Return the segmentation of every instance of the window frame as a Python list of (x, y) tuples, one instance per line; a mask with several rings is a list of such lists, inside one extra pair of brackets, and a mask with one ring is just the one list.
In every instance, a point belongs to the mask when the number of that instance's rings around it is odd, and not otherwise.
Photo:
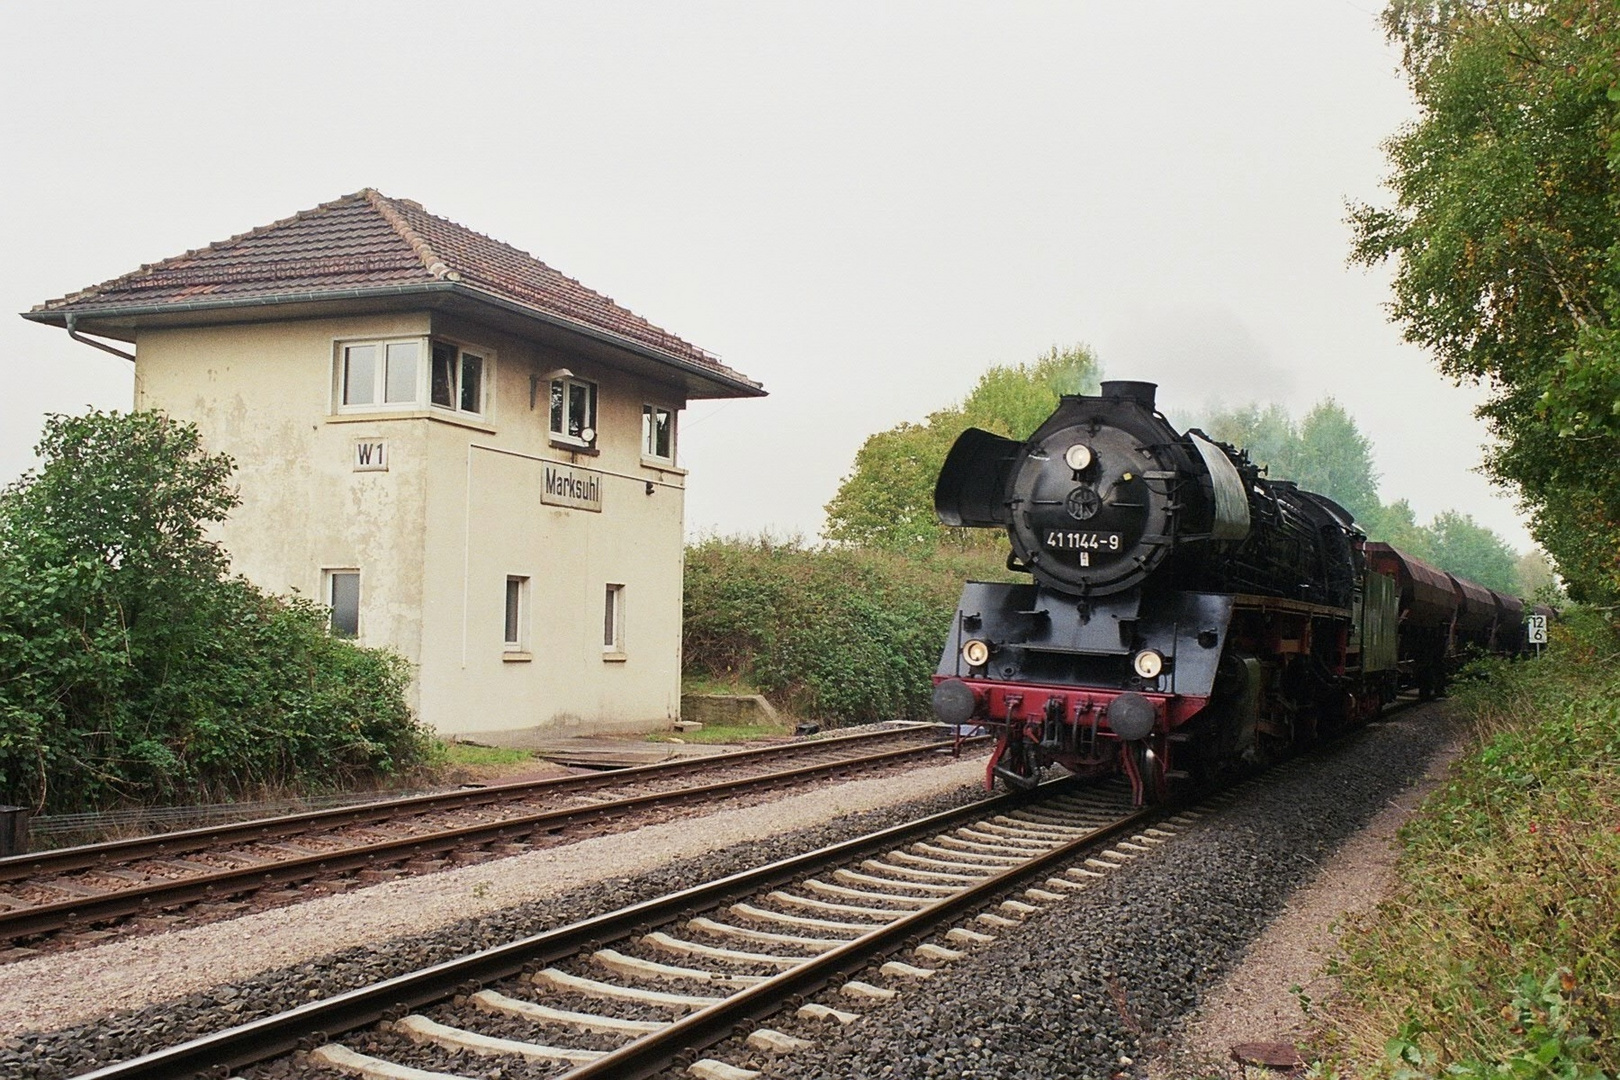
[(530, 575), (505, 575), (503, 598), (503, 651), (510, 658), (523, 658), (529, 655), (530, 592), (531, 584)]
[(603, 660), (622, 660), (626, 658), (625, 635), (626, 620), (625, 607), (625, 584), (609, 582), (605, 584), (603, 616)]
[[(642, 410), (642, 441), (640, 455), (643, 460), (663, 465), (673, 466), (676, 462), (677, 448), (677, 418), (679, 410), (652, 402), (644, 402)], [(657, 454), (655, 446), (648, 445), (656, 441), (656, 418), (659, 413), (668, 414), (668, 454)]]
[[(491, 386), (494, 367), (494, 350), (439, 336), (429, 336), (427, 349), (428, 355), (424, 407), (455, 415), (488, 419), (490, 414)], [(443, 405), (434, 400), (434, 368), (436, 364), (436, 350), (441, 346), (454, 350), (453, 372), (454, 378), (451, 388), (451, 405)], [(464, 408), (462, 402), (465, 396), (466, 362), (469, 356), (479, 361), (479, 408), (475, 410)]]
[[(594, 450), (600, 436), (599, 415), (599, 385), (594, 381), (571, 375), (551, 380), (548, 398), (548, 430), (551, 441), (555, 444)], [(569, 432), (569, 391), (573, 386), (585, 389), (588, 422), (581, 425), (581, 430), (590, 430), (592, 434), (589, 440)], [(561, 429), (557, 428), (560, 416)]]
[[(494, 349), (436, 335), (426, 334), (390, 337), (334, 339), (332, 385), (333, 416), (382, 413), (435, 414), (487, 423), (493, 421), (496, 354)], [(402, 401), (388, 401), (388, 351), (391, 346), (414, 344), (417, 353), (412, 398)], [(368, 347), (378, 350), (373, 363), (371, 401), (349, 403), (350, 350)], [(455, 351), (451, 406), (433, 402), (433, 373), (436, 349), (446, 347)], [(478, 407), (476, 411), (462, 408), (468, 358), (478, 360)]]
[[(328, 630), (333, 636), (349, 640), (359, 640), (363, 629), (363, 578), (360, 568), (352, 566), (322, 567), (321, 574), (321, 592), (322, 602), (328, 609)], [(351, 576), (355, 579), (354, 590), (354, 630), (352, 634), (340, 631), (336, 625), (338, 607), (335, 592), (338, 578)]]
[[(333, 386), (335, 411), (339, 413), (368, 413), (390, 411), (408, 411), (420, 409), (424, 365), (423, 361), (428, 338), (407, 336), (339, 340), (334, 343), (334, 361)], [(413, 379), (414, 395), (409, 401), (387, 401), (389, 347), (407, 344), (417, 348), (416, 371)], [(349, 403), (349, 355), (351, 350), (370, 347), (377, 350), (372, 376), (371, 401)]]

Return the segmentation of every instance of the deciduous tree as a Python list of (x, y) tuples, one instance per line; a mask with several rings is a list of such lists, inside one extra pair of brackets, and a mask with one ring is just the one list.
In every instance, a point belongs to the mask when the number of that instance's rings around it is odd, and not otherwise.
[(1214, 438), (1247, 451), (1252, 462), (1265, 468), (1270, 475), (1285, 479), (1293, 478), (1297, 472), (1299, 449), (1299, 438), (1293, 421), (1284, 407), (1274, 403), (1263, 407), (1255, 402), (1232, 409), (1219, 411), (1207, 422), (1206, 431)]
[(1347, 411), (1331, 397), (1320, 402), (1307, 413), (1299, 427), (1296, 471), (1293, 477), (1303, 488), (1329, 495), (1360, 519), (1379, 510), (1378, 476), (1373, 466), (1370, 440), (1365, 437)]
[(1520, 590), (1516, 566), (1519, 556), (1498, 534), (1479, 524), (1468, 514), (1448, 510), (1437, 515), (1430, 527), (1430, 557), (1436, 564), (1452, 573), (1507, 594), (1518, 595)]
[(1272, 478), (1297, 482), (1302, 488), (1324, 494), (1344, 505), (1359, 519), (1372, 517), (1379, 510), (1377, 475), (1372, 463), (1372, 445), (1346, 410), (1332, 398), (1326, 398), (1316, 404), (1297, 425), (1283, 407), (1275, 403), (1263, 406), (1255, 403), (1217, 412), (1205, 428), (1214, 438), (1247, 450), (1251, 460), (1265, 467)]
[(869, 437), (857, 453), (854, 465), (825, 509), (828, 521), (822, 533), (827, 539), (862, 546), (902, 549), (933, 546), (948, 538), (962, 545), (1000, 544), (1000, 538), (981, 530), (947, 529), (936, 523), (933, 501), (934, 485), (952, 443), (967, 427), (980, 427), (1017, 440), (1027, 436), (1054, 411), (1062, 394), (1096, 393), (1100, 367), (1085, 347), (1072, 346), (1063, 350), (1055, 347), (1032, 363), (990, 367), (962, 403), (931, 414), (923, 424), (907, 422)]
[(1396, 261), (1393, 310), (1408, 339), (1429, 348), (1441, 370), (1459, 381), (1480, 381), (1492, 394), (1480, 411), (1499, 441), (1485, 463), (1493, 478), (1516, 489), (1532, 516), (1532, 530), (1577, 596), (1611, 597), (1620, 591), (1620, 131), (1620, 9), (1607, 0), (1552, 0), (1507, 4), (1486, 0), (1394, 0), (1383, 15), (1388, 35), (1399, 46), (1421, 118), (1388, 141), (1393, 205), (1354, 208), (1355, 255), (1367, 264)]
[(1516, 571), (1522, 595), (1528, 599), (1551, 604), (1561, 603), (1564, 598), (1552, 567), (1545, 553), (1538, 548), (1533, 547), (1521, 555), (1516, 564)]
[(1359, 522), (1366, 531), (1370, 539), (1387, 543), (1406, 553), (1434, 563), (1433, 536), (1430, 530), (1418, 522), (1408, 499), (1400, 499), (1391, 503), (1380, 505), (1377, 510)]

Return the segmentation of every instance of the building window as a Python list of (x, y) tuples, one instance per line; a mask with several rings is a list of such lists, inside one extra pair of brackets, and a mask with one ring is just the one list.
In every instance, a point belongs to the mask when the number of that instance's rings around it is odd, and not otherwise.
[(550, 396), (550, 431), (553, 438), (559, 441), (586, 446), (593, 446), (596, 440), (597, 388), (596, 383), (570, 378), (552, 380)]
[(484, 413), (484, 391), (485, 359), (483, 355), (443, 341), (434, 341), (432, 345), (431, 404), (438, 407), (479, 415)]
[(338, 404), (341, 411), (374, 411), (380, 409), (422, 409), (424, 400), (435, 407), (478, 416), (486, 414), (486, 387), (490, 377), (490, 363), (488, 351), (468, 349), (439, 340), (415, 339), (402, 341), (348, 342), (339, 347), (336, 374)]
[(650, 404), (644, 404), (642, 418), (642, 456), (649, 458), (673, 463), (674, 455), (675, 414), (673, 410)]
[(331, 610), (330, 627), (333, 634), (340, 637), (357, 637), (359, 629), (360, 585), (360, 575), (358, 570), (328, 570), (323, 572), (325, 579), (323, 594)]
[(412, 341), (345, 344), (341, 350), (340, 381), (340, 401), (343, 406), (410, 406), (419, 402), (418, 375), (421, 342)]
[(620, 584), (607, 584), (605, 593), (603, 650), (605, 654), (620, 656), (624, 655), (624, 586)]
[(528, 577), (508, 576), (505, 582), (504, 631), (504, 647), (507, 652), (526, 652), (526, 632)]

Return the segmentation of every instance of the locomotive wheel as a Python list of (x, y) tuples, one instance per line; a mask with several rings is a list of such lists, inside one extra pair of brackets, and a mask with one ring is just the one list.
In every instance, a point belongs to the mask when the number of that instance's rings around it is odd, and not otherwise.
[(1124, 745), (1121, 752), (1126, 773), (1132, 787), (1133, 801), (1136, 805), (1163, 803), (1168, 797), (1167, 760), (1163, 745), (1156, 750), (1149, 739)]
[(1142, 773), (1145, 791), (1148, 801), (1155, 804), (1164, 802), (1167, 796), (1166, 757), (1162, 750), (1155, 752), (1150, 742), (1145, 740), (1139, 746), (1138, 752), (1140, 756), (1139, 767)]

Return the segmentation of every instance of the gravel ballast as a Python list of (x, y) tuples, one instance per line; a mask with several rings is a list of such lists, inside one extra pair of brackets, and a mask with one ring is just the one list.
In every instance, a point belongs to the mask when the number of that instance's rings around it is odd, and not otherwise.
[(0, 989), (0, 1075), (54, 1080), (303, 1003), (679, 889), (984, 798), (982, 756), (896, 775), (825, 785), (768, 803), (708, 814), (422, 877), (398, 880), (231, 920), (7, 965)]
[(1337, 950), (1345, 922), (1373, 910), (1393, 884), (1399, 853), (1397, 831), (1444, 779), (1461, 748), (1456, 743), (1431, 758), (1425, 775), (1382, 808), (1368, 825), (1340, 846), (1308, 885), (1291, 895), (1283, 911), (1212, 991), (1204, 995), (1197, 1012), (1180, 1024), (1164, 1053), (1156, 1053), (1148, 1071), (1153, 1080), (1176, 1080), (1188, 1076), (1213, 1077), (1239, 1074), (1230, 1052), (1239, 1043), (1261, 1041), (1293, 1044), (1309, 1037), (1321, 1024), (1312, 1011), (1337, 998), (1339, 985), (1326, 966)]
[[(1067, 902), (1054, 905), (918, 983), (893, 983), (903, 996), (886, 1006), (858, 1005), (864, 1019), (848, 1028), (799, 1027), (779, 1017), (772, 1025), (816, 1036), (815, 1048), (776, 1059), (727, 1045), (707, 1053), (781, 1077), (1025, 1077), (1143, 1077), (1148, 1056), (1163, 1049), (1169, 1037), (1320, 866), (1416, 779), (1449, 737), (1436, 708), (1416, 708), (1237, 789), (1226, 806), (1184, 827), (1158, 855), (1133, 862)], [(26, 1035), (0, 1048), (0, 1076), (62, 1077), (218, 1026), (222, 1006), (243, 1019), (690, 884), (978, 798), (979, 761), (915, 773), (933, 782), (928, 791), (899, 792), (912, 776), (864, 782), (886, 789), (871, 808), (858, 807), (848, 784), (729, 814), (776, 811), (790, 819), (816, 798), (820, 825), (752, 840), (722, 814), (656, 828), (673, 832), (650, 841), (651, 830), (578, 845), (614, 842), (650, 850), (721, 835), (739, 844), (711, 854), (692, 854), (654, 869), (612, 871), (542, 901), (532, 870), (527, 901), (386, 943), (358, 945), (169, 1003), (47, 1035)], [(488, 880), (497, 862), (420, 880), (423, 884), (456, 876), (462, 915), (475, 910), (469, 886)], [(92, 950), (83, 956), (184, 935), (173, 934)], [(819, 999), (850, 1009), (851, 1003), (824, 992)], [(502, 863), (561, 854), (559, 849)], [(311, 903), (266, 916), (307, 911)], [(886, 982), (869, 971), (858, 978)]]
[(1001, 1080), (1145, 1076), (1146, 1062), (1284, 905), (1289, 894), (1312, 878), (1318, 866), (1424, 772), (1426, 762), (1449, 741), (1437, 708), (1416, 708), (1240, 788), (1232, 804), (1181, 830), (1163, 852), (1110, 874), (1076, 899), (1050, 908), (918, 984), (893, 984), (903, 997), (840, 1032), (823, 1033), (816, 1049), (775, 1060), (721, 1051), (723, 1060), (768, 1069), (770, 1077), (995, 1078)]

